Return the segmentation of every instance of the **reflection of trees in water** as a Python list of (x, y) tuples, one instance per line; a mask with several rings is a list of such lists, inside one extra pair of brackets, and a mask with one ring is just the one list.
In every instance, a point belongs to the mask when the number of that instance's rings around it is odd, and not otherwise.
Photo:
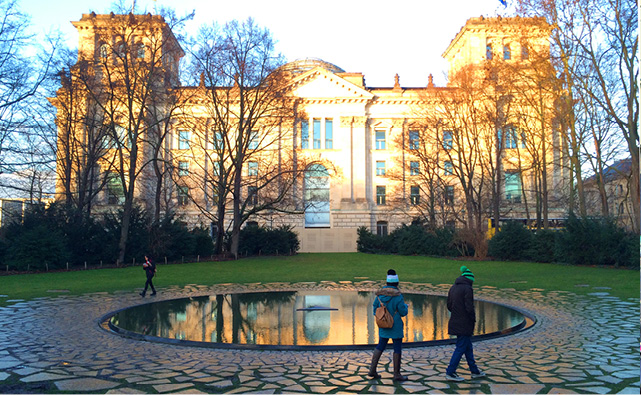
[[(329, 305), (328, 301), (317, 301), (319, 292), (312, 292), (312, 296), (300, 292), (262, 292), (239, 294), (224, 294), (164, 301), (134, 307), (116, 314), (112, 319), (113, 324), (124, 329), (147, 335), (223, 343), (296, 344), (300, 341), (316, 344), (337, 340), (357, 342), (376, 343), (377, 333), (372, 313), (372, 304), (375, 298), (374, 292), (368, 291), (351, 292), (345, 291), (330, 292), (332, 306), (340, 309), (332, 315), (329, 311), (296, 312), (296, 307), (308, 307), (312, 305)], [(449, 316), (446, 306), (446, 298), (432, 295), (404, 293), (404, 298), (410, 309), (410, 313), (406, 319), (406, 341), (420, 341), (447, 338), (447, 324)], [(477, 323), (475, 334), (488, 333), (518, 325), (524, 318), (519, 312), (493, 304), (476, 301)], [(301, 305), (298, 301), (298, 296), (311, 299)], [(293, 343), (289, 339), (293, 335)]]

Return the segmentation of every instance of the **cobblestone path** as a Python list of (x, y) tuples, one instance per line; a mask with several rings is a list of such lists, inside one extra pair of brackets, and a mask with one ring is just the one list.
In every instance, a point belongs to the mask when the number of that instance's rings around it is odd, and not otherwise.
[[(445, 369), (453, 349), (453, 345), (403, 349), (403, 371), (410, 379), (400, 385), (392, 381), (391, 349), (386, 351), (378, 365), (383, 378), (370, 381), (366, 376), (372, 351), (258, 351), (197, 348), (131, 340), (105, 331), (99, 327), (99, 318), (108, 312), (141, 303), (138, 291), (68, 296), (52, 289), (52, 296), (29, 301), (7, 301), (7, 307), (0, 308), (0, 393), (27, 393), (58, 392), (89, 393), (457, 393), (620, 393), (639, 394), (641, 365), (639, 349), (640, 339), (639, 299), (622, 300), (599, 288), (587, 296), (533, 289), (525, 292), (487, 287), (475, 289), (475, 298), (507, 304), (530, 312), (539, 320), (533, 328), (510, 336), (475, 342), (475, 356), (480, 367), (489, 375), (485, 379), (471, 380), (463, 360), (458, 372), (468, 379), (460, 384), (444, 380)], [(372, 282), (315, 283), (196, 286), (161, 289), (155, 300), (218, 293), (238, 292), (247, 289), (372, 289), (380, 285)], [(401, 290), (445, 295), (450, 285), (411, 284), (401, 283)]]

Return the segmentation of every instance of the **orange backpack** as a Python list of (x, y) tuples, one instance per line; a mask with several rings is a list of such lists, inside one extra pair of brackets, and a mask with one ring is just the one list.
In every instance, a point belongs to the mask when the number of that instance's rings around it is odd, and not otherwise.
[(380, 328), (392, 328), (394, 323), (393, 317), (390, 313), (386, 306), (380, 299), (380, 297), (377, 297), (379, 301), (380, 305), (375, 311), (376, 323)]

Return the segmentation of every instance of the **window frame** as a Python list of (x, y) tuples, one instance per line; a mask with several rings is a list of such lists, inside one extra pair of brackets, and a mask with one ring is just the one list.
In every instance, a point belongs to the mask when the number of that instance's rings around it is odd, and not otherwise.
[(386, 205), (386, 186), (382, 185), (377, 185), (376, 188), (376, 202), (377, 206)]
[(384, 161), (376, 161), (376, 175), (379, 176), (385, 176), (386, 174), (386, 162)]
[[(383, 129), (375, 129), (374, 133), (375, 141), (375, 150), (385, 150), (386, 148), (386, 131)], [(378, 137), (380, 133), (382, 135), (382, 139)]]

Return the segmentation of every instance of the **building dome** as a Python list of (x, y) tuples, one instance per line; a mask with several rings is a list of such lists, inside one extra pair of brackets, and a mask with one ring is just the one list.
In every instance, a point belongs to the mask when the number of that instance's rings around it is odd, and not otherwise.
[(317, 67), (321, 67), (333, 73), (342, 73), (346, 71), (337, 66), (331, 63), (322, 60), (317, 58), (306, 58), (304, 59), (300, 59), (287, 63), (281, 67), (282, 69), (297, 74), (303, 73), (313, 69)]

